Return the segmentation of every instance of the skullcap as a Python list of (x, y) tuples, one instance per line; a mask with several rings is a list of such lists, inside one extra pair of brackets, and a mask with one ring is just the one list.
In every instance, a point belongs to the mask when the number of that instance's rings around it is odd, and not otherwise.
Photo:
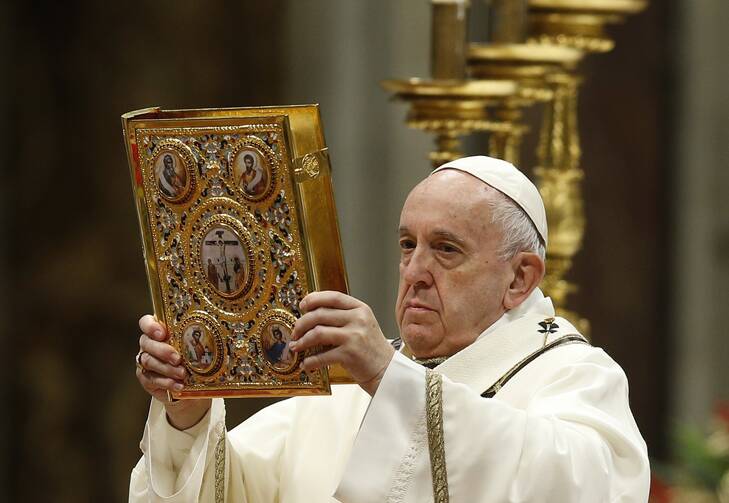
[(512, 164), (503, 160), (484, 156), (472, 156), (458, 159), (442, 165), (434, 170), (431, 175), (439, 171), (447, 169), (453, 169), (467, 173), (477, 178), (511, 198), (528, 216), (546, 245), (547, 241), (547, 222), (545, 208), (540, 193), (534, 184), (520, 171)]

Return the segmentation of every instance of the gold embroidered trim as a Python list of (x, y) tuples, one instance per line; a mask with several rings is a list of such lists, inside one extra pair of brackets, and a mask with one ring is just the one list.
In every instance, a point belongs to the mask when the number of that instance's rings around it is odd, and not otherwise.
[(434, 499), (434, 503), (449, 503), (447, 475), (444, 445), (442, 393), (442, 375), (426, 368), (426, 413), (429, 451)]
[(215, 503), (224, 503), (225, 497), (225, 451), (226, 447), (225, 438), (225, 431), (222, 432), (215, 447)]
[(425, 368), (433, 369), (437, 366), (445, 362), (449, 357), (435, 357), (433, 358), (421, 359), (413, 358), (413, 361), (421, 365), (427, 367)]
[(584, 343), (590, 345), (585, 338), (580, 334), (570, 334), (558, 338), (539, 349), (528, 355), (512, 367), (503, 375), (481, 395), (482, 397), (491, 398), (515, 375), (528, 364), (538, 357), (550, 350), (563, 345), (575, 343)]

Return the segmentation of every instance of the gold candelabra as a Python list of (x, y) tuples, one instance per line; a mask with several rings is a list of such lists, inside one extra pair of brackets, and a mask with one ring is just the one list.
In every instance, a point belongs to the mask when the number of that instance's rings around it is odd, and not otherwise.
[(524, 109), (541, 104), (543, 108), (534, 176), (545, 203), (550, 235), (547, 250), (547, 274), (543, 283), (544, 292), (553, 299), (558, 314), (569, 318), (585, 333), (589, 332), (589, 322), (567, 308), (569, 294), (577, 291), (577, 285), (567, 279), (574, 257), (582, 247), (585, 223), (581, 182), (585, 175), (580, 163), (581, 153), (577, 109), (581, 77), (578, 71), (579, 62), (589, 53), (607, 52), (615, 46), (606, 25), (622, 22), (627, 15), (637, 13), (646, 7), (648, 0), (486, 0), (490, 23), (489, 43), (469, 45), (466, 31), (470, 2), (466, 0), (432, 0), (432, 26), (431, 79), (387, 80), (382, 85), (397, 98), (407, 102), (410, 108), (406, 121), (408, 126), (435, 134), (435, 149), (429, 156), (434, 167), (461, 156), (461, 138), (475, 132), (489, 132), (488, 154), (524, 167), (520, 162), (523, 137), (530, 132), (524, 121)]
[(556, 72), (561, 72), (574, 67), (582, 56), (580, 51), (565, 47), (515, 43), (490, 43), (488, 44), (471, 44), (468, 54), (468, 65), (471, 75), (475, 78), (487, 78), (515, 82), (518, 87), (517, 93), (502, 100), (495, 108), (495, 115), (509, 126), (500, 131), (495, 131), (490, 135), (488, 151), (490, 155), (507, 160), (520, 167), (520, 155), (522, 138), (528, 131), (528, 127), (522, 122), (523, 110), (537, 103), (549, 102), (553, 97), (553, 89), (547, 84), (549, 76)]

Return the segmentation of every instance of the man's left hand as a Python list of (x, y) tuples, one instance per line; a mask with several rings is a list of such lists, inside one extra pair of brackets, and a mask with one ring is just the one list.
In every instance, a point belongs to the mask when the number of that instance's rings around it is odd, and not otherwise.
[(336, 363), (341, 364), (361, 387), (371, 395), (374, 395), (394, 353), (394, 349), (385, 338), (373, 313), (368, 305), (348, 295), (334, 291), (322, 291), (309, 294), (300, 303), (300, 307), (305, 314), (296, 322), (292, 335), (294, 342), (290, 344), (291, 351), (302, 352), (315, 346), (323, 346), (325, 351), (305, 358), (302, 363), (303, 370), (309, 371)]

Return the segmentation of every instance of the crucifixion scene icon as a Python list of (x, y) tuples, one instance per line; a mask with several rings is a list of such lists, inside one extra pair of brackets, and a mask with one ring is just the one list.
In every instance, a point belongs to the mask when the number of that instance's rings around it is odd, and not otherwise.
[(205, 236), (201, 248), (201, 260), (205, 276), (216, 292), (224, 296), (233, 296), (239, 294), (246, 285), (248, 277), (248, 252), (243, 240), (231, 229), (221, 226), (215, 226)]

